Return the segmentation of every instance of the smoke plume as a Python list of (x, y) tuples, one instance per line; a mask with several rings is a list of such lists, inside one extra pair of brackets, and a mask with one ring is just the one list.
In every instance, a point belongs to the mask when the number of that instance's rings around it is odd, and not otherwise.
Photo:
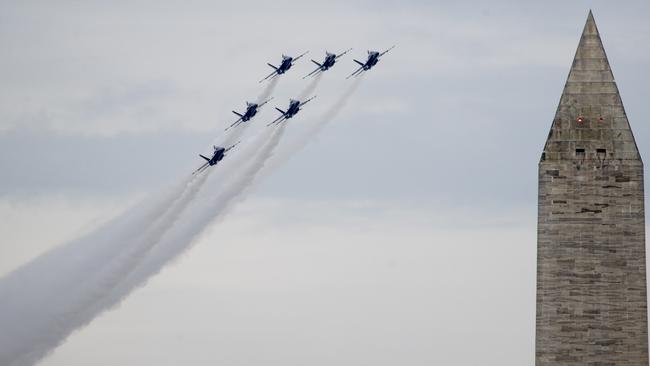
[[(211, 223), (224, 217), (231, 206), (244, 196), (274, 155), (288, 124), (286, 121), (275, 128), (265, 128), (256, 136), (232, 151), (227, 159), (199, 174), (184, 178), (174, 187), (145, 201), (90, 234), (53, 249), (0, 279), (0, 365), (12, 366), (33, 365), (62, 343), (73, 332), (89, 323), (100, 314), (118, 305), (133, 291), (144, 284), (191, 247), (196, 239)], [(339, 112), (359, 85), (360, 79), (355, 82), (300, 140), (289, 148), (285, 148), (274, 166), (301, 147)], [(266, 99), (278, 82), (273, 78), (259, 98)], [(317, 75), (302, 93), (312, 93), (321, 79)]]

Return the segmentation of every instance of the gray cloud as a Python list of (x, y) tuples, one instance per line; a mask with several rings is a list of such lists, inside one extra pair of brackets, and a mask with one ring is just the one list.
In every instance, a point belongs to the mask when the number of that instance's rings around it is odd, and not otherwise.
[[(265, 62), (276, 62), (281, 53), (296, 54), (309, 48), (309, 57), (321, 58), (324, 50), (355, 49), (322, 78), (316, 99), (286, 128), (286, 144), (297, 141), (308, 122), (319, 118), (347, 85), (344, 77), (355, 67), (351, 58), (363, 58), (366, 50), (398, 45), (365, 80), (347, 107), (310, 144), (260, 185), (250, 200), (231, 218), (204, 236), (194, 252), (128, 301), (75, 336), (43, 365), (122, 364), (260, 364), (259, 360), (286, 365), (318, 360), (324, 364), (393, 364), (407, 360), (411, 363), (524, 365), (533, 358), (534, 236), (537, 164), (589, 7), (593, 8), (642, 156), (650, 145), (647, 65), (650, 55), (646, 47), (650, 27), (647, 1), (614, 2), (580, 0), (532, 3), (513, 1), (432, 2), (428, 1), (328, 3), (277, 1), (271, 2), (13, 2), (0, 4), (0, 172), (0, 193), (5, 223), (29, 219), (29, 213), (12, 213), (17, 205), (27, 211), (56, 212), (34, 218), (56, 222), (62, 228), (55, 241), (68, 239), (84, 221), (74, 211), (105, 217), (84, 205), (51, 203), (52, 195), (104, 202), (158, 190), (194, 168), (196, 155), (225, 139), (222, 132), (244, 100), (253, 100), (263, 89), (256, 82), (269, 71)], [(306, 58), (280, 80), (273, 103), (281, 107), (307, 85), (299, 78), (312, 69)], [(46, 248), (16, 249), (29, 241), (24, 220), (2, 252), (2, 266), (14, 265)], [(272, 108), (264, 109), (250, 127), (254, 132), (275, 116)], [(32, 205), (24, 198), (36, 195), (46, 201)], [(313, 200), (362, 206), (313, 204)], [(117, 212), (115, 206), (103, 204), (100, 211)], [(263, 197), (281, 201), (264, 206)], [(458, 352), (470, 345), (474, 353)]]

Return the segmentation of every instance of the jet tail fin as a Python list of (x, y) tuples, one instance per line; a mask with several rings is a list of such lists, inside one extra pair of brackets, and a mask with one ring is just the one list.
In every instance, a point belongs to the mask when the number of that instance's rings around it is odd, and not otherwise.
[(364, 63), (361, 62), (355, 59), (354, 58), (354, 62), (355, 62), (361, 66), (364, 66)]
[(210, 159), (200, 154), (198, 155), (204, 159), (209, 162), (210, 160)]
[(311, 61), (315, 64), (320, 67), (322, 67), (322, 64), (319, 63), (312, 59)]

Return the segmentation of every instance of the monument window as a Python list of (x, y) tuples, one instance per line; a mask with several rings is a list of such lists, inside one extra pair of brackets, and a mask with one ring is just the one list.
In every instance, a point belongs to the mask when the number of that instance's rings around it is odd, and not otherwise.
[(576, 156), (579, 157), (584, 157), (585, 155), (585, 149), (583, 148), (576, 148), (575, 151)]
[(606, 149), (600, 148), (598, 149), (596, 149), (597, 155), (599, 159), (602, 159), (606, 157)]

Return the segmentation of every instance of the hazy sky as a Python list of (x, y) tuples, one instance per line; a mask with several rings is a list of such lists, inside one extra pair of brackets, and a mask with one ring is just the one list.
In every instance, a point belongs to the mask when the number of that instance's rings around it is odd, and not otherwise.
[[(236, 117), (229, 111), (240, 110), (264, 88), (256, 82), (271, 71), (265, 62), (278, 63), (281, 54), (311, 52), (281, 79), (271, 104), (284, 107), (307, 83), (301, 79), (325, 53), (354, 48), (322, 80), (315, 99), (290, 124), (286, 144), (300, 132), (300, 120), (318, 117), (350, 81), (344, 78), (356, 68), (351, 58), (363, 59), (367, 49), (380, 50), (397, 45), (366, 77), (349, 105), (314, 141), (266, 178), (224, 221), (211, 227), (189, 253), (116, 308), (73, 336), (41, 365), (351, 365), (527, 365), (534, 361), (535, 281), (535, 240), (537, 165), (589, 8), (593, 9), (642, 157), (650, 151), (649, 73), (650, 3), (646, 1), (475, 1), (456, 4), (440, 1), (289, 2), (137, 1), (86, 2), (4, 1), (0, 3), (0, 254), (0, 276), (42, 252), (97, 226), (149, 193), (159, 191), (196, 167), (197, 159)], [(269, 107), (253, 123), (263, 125), (277, 116)]]

